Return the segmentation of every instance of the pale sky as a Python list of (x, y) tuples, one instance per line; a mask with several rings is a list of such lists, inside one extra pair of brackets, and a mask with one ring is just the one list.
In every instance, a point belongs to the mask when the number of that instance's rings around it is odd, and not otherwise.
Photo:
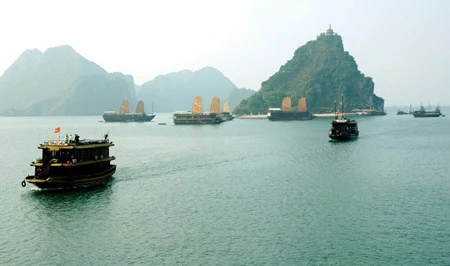
[(238, 86), (259, 90), (261, 82), (265, 81), (293, 56), (295, 50), (326, 30), (330, 24), (335, 32), (342, 36), (345, 50), (354, 57), (361, 71), (374, 79), (376, 94), (384, 98), (386, 106), (418, 105), (422, 102), (426, 105), (450, 105), (450, 78), (448, 74), (450, 67), (450, 1), (444, 0), (233, 0), (162, 0), (158, 1), (116, 0), (80, 0), (74, 1), (52, 0), (0, 0), (0, 75), (4, 72), (24, 50), (36, 48), (43, 52), (51, 46), (70, 45), (85, 58), (98, 64), (109, 72), (120, 72), (133, 75), (136, 84), (141, 84), (159, 75), (186, 69), (195, 71), (205, 66), (214, 66)]

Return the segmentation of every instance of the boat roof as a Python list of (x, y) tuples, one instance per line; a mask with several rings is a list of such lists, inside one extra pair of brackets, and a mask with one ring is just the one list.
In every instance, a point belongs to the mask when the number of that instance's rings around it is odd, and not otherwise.
[(281, 111), (281, 108), (270, 108), (267, 110), (272, 111)]
[(189, 111), (176, 111), (173, 113), (178, 114), (190, 114), (193, 112)]
[(86, 149), (100, 147), (110, 146), (114, 146), (114, 144), (107, 139), (100, 139), (96, 140), (82, 139), (84, 140), (79, 140), (78, 143), (73, 142), (75, 141), (68, 142), (61, 140), (52, 140), (46, 141), (42, 144), (40, 144), (39, 148), (42, 149), (56, 150), (67, 149)]
[(199, 114), (195, 114), (190, 111), (177, 111), (173, 114), (188, 114), (193, 115), (191, 114), (198, 115), (209, 115), (213, 113), (208, 112), (204, 112)]
[(356, 122), (355, 120), (347, 119), (338, 119), (331, 121), (334, 123), (356, 123)]

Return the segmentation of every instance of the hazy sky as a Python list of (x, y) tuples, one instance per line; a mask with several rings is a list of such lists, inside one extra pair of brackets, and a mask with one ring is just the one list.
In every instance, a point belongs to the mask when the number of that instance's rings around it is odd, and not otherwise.
[(120, 72), (133, 75), (137, 84), (153, 79), (157, 75), (188, 69), (195, 71), (205, 66), (215, 67), (232, 80), (237, 86), (259, 90), (261, 82), (266, 80), (291, 58), (296, 49), (326, 30), (330, 24), (335, 32), (342, 36), (345, 49), (354, 57), (361, 71), (375, 81), (375, 93), (385, 99), (387, 105), (419, 105), (422, 101), (425, 105), (450, 104), (450, 19), (450, 1), (446, 0), (283, 0), (162, 0), (156, 1), (88, 0), (67, 1), (55, 0), (6, 0), (0, 2), (0, 75), (4, 72), (24, 50), (35, 48), (44, 51), (50, 47), (69, 44), (80, 54), (110, 72)]

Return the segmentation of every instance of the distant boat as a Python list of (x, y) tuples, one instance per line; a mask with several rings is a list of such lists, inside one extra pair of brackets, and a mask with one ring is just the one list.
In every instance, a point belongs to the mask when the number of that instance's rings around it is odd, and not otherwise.
[(352, 112), (358, 114), (356, 115), (367, 116), (384, 116), (388, 114), (383, 110), (377, 110), (372, 107), (367, 108), (367, 107), (365, 108), (361, 108), (353, 109)]
[(227, 100), (224, 104), (223, 111), (219, 113), (219, 117), (220, 117), (225, 121), (230, 121), (234, 119), (234, 117), (231, 113), (230, 110), (230, 106), (228, 101)]
[(429, 111), (425, 110), (425, 109), (421, 103), (420, 109), (418, 111), (414, 111), (413, 114), (414, 117), (421, 118), (438, 117), (442, 115), (442, 113), (440, 112), (440, 108), (438, 105), (435, 110), (436, 111)]
[(139, 101), (137, 104), (136, 110), (134, 113), (130, 113), (129, 109), (129, 105), (127, 100), (124, 100), (121, 105), (120, 112), (112, 111), (106, 111), (102, 116), (106, 123), (107, 122), (149, 122), (156, 116), (153, 114), (150, 115), (145, 113), (143, 101)]
[(397, 115), (405, 115), (412, 114), (411, 108), (411, 104), (410, 106), (410, 108), (409, 112), (405, 112), (399, 109), (398, 108)]
[(267, 118), (271, 121), (275, 121), (304, 120), (309, 120), (313, 119), (312, 113), (308, 112), (306, 106), (306, 98), (303, 97), (299, 99), (298, 106), (298, 111), (292, 111), (291, 98), (288, 96), (283, 99), (282, 103), (281, 108), (269, 108), (268, 111)]
[(337, 105), (335, 101), (335, 119), (331, 122), (332, 126), (329, 132), (329, 136), (332, 140), (341, 141), (353, 140), (359, 137), (359, 132), (356, 120), (348, 119), (344, 117), (343, 113), (344, 107), (343, 100), (344, 100), (342, 95), (342, 103), (340, 117), (337, 111)]
[(220, 109), (220, 103), (218, 97), (214, 97), (211, 103), (210, 113), (203, 113), (203, 109), (202, 98), (201, 96), (195, 96), (193, 102), (192, 111), (179, 111), (174, 113), (173, 118), (175, 125), (182, 125), (205, 124), (219, 124), (225, 121), (219, 117)]

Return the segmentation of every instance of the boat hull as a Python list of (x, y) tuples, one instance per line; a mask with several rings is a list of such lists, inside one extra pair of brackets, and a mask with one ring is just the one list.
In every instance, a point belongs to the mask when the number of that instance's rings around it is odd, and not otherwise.
[(224, 122), (224, 120), (215, 114), (186, 114), (182, 113), (184, 114), (175, 114), (173, 118), (174, 120), (174, 124), (177, 125), (193, 125), (212, 124), (220, 124)]
[(442, 115), (441, 113), (415, 113), (414, 111), (413, 115), (414, 117), (421, 118), (425, 118), (438, 117)]
[(154, 115), (150, 115), (143, 113), (128, 113), (124, 114), (116, 113), (106, 113), (102, 116), (105, 122), (150, 122), (156, 116)]
[(267, 117), (270, 121), (299, 121), (312, 120), (314, 116), (311, 113), (307, 112), (290, 112), (276, 111), (270, 112), (269, 110)]
[(340, 135), (334, 134), (329, 134), (330, 139), (337, 141), (348, 141), (357, 139), (359, 135), (357, 134), (344, 134)]
[(116, 170), (116, 165), (110, 165), (110, 167), (104, 171), (75, 176), (69, 174), (64, 176), (50, 176), (43, 179), (39, 179), (34, 176), (27, 176), (22, 183), (22, 187), (26, 185), (26, 183), (32, 184), (39, 188), (44, 189), (72, 189), (84, 187), (89, 187), (103, 185), (107, 184)]

